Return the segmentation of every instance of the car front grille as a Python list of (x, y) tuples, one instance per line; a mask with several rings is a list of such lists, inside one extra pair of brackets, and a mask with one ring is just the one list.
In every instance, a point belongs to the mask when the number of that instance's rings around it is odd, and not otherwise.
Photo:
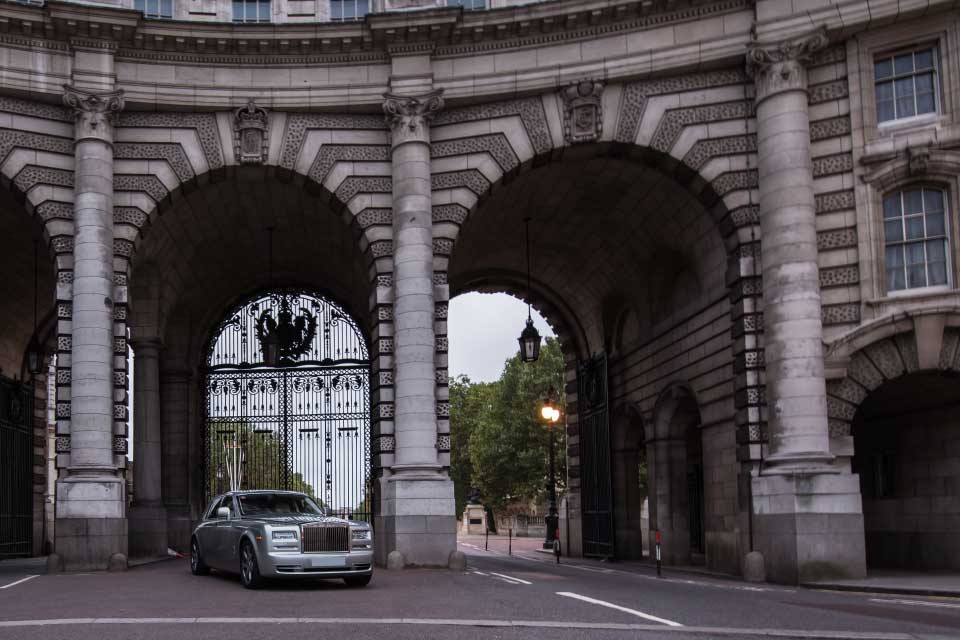
[(339, 525), (311, 525), (302, 527), (302, 541), (304, 553), (341, 552), (348, 552), (350, 548), (350, 531), (349, 526)]

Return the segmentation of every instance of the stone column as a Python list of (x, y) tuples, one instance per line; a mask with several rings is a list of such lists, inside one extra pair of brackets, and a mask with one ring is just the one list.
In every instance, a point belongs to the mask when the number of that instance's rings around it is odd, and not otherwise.
[(446, 565), (450, 554), (456, 549), (453, 485), (438, 459), (437, 440), (433, 268), (431, 170), (429, 122), (443, 104), (439, 90), (418, 96), (385, 95), (384, 109), (392, 135), (394, 340), (394, 413), (395, 463), (381, 483), (380, 540), (387, 553), (394, 552), (390, 564), (402, 563), (420, 565)]
[(768, 452), (753, 488), (757, 547), (765, 554), (769, 578), (784, 582), (806, 581), (830, 575), (864, 575), (863, 527), (857, 478), (834, 467), (829, 445), (823, 356), (814, 195), (810, 146), (806, 63), (829, 42), (822, 30), (775, 44), (755, 43), (749, 47), (748, 67), (755, 80), (756, 92), (763, 296)]
[(134, 351), (134, 459), (133, 501), (130, 511), (129, 524), (130, 530), (129, 545), (131, 557), (164, 557), (168, 546), (167, 533), (167, 515), (163, 503), (162, 486), (161, 411), (159, 362), (161, 343), (157, 337), (130, 341)]
[(189, 458), (192, 449), (189, 437), (191, 372), (185, 369), (164, 369), (161, 374), (160, 398), (161, 402), (163, 472), (163, 499), (167, 514), (167, 530), (169, 545), (176, 550), (188, 550), (193, 521), (191, 515), (189, 493), (191, 467)]
[(64, 102), (75, 111), (74, 222), (74, 263), (72, 313), (70, 463), (66, 475), (57, 482), (57, 501), (56, 552), (62, 556), (67, 569), (96, 569), (125, 563), (127, 532), (124, 479), (118, 474), (114, 459), (113, 410), (114, 406), (113, 365), (114, 324), (113, 311), (113, 118), (123, 107), (122, 91), (95, 93), (66, 86)]

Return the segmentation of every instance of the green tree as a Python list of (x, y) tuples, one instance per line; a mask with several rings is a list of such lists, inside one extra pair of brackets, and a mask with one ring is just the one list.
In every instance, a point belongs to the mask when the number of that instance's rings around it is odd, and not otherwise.
[(469, 451), (469, 444), (471, 435), (482, 420), (489, 419), (495, 397), (496, 383), (472, 383), (467, 376), (460, 376), (450, 381), (451, 472), (451, 477), (454, 481), (457, 516), (462, 515), (470, 491), (473, 486), (473, 468)]
[[(279, 440), (273, 432), (257, 433), (254, 426), (246, 421), (225, 419), (212, 422), (209, 429), (209, 454), (211, 458), (208, 470), (212, 495), (228, 491), (231, 487), (231, 475), (239, 469), (239, 489), (286, 489), (303, 492), (316, 499), (322, 506), (321, 498), (300, 473), (288, 468), (289, 487), (281, 487), (281, 464), (290, 464), (280, 460)], [(230, 464), (238, 454), (241, 462), (237, 464)]]
[[(530, 364), (523, 363), (517, 354), (507, 361), (500, 379), (491, 385), (492, 396), (487, 410), (477, 417), (471, 428), (468, 447), (472, 483), (479, 488), (486, 504), (499, 511), (512, 502), (533, 500), (544, 495), (547, 480), (550, 433), (539, 413), (544, 397), (552, 385), (558, 392), (554, 399), (563, 408), (563, 357), (558, 341), (551, 338), (546, 341), (537, 362)], [(565, 474), (565, 432), (562, 420), (555, 427), (557, 480), (561, 490)]]

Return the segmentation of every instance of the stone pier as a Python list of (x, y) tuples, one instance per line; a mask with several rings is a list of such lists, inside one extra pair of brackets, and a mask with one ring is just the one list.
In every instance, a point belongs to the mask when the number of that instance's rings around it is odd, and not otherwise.
[(429, 122), (444, 103), (438, 90), (414, 95), (386, 94), (384, 107), (392, 138), (394, 282), (395, 464), (380, 480), (381, 510), (376, 523), (381, 555), (399, 550), (406, 565), (446, 565), (450, 553), (456, 549), (456, 529), (453, 484), (438, 459), (437, 439), (433, 272), (433, 254)]
[(127, 553), (126, 493), (124, 480), (118, 472), (114, 458), (113, 354), (114, 350), (113, 185), (113, 116), (123, 108), (122, 92), (93, 92), (67, 86), (64, 101), (75, 112), (74, 257), (72, 314), (70, 461), (67, 471), (57, 482), (55, 551), (62, 557), (67, 570), (105, 569), (114, 555)]
[(747, 64), (755, 78), (756, 96), (767, 414), (768, 454), (753, 481), (755, 538), (757, 548), (765, 555), (768, 578), (781, 582), (807, 581), (829, 576), (864, 576), (863, 523), (857, 477), (834, 465), (829, 442), (821, 312), (806, 66), (814, 54), (829, 44), (824, 33), (817, 32), (780, 43), (750, 45)]

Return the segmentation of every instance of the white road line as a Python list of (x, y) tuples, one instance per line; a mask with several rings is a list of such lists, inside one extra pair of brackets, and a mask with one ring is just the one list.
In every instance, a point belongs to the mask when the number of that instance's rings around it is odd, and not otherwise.
[(489, 572), (493, 575), (502, 578), (518, 582), (527, 585), (531, 585), (532, 582), (522, 579), (494, 572)]
[(35, 578), (39, 576), (36, 575), (29, 575), (29, 576), (3, 586), (0, 586), (0, 589), (7, 589)]
[(601, 600), (596, 599), (570, 592), (557, 592), (557, 595), (563, 596), (606, 607), (634, 615), (641, 618), (660, 623), (673, 627), (683, 627), (681, 623), (661, 618), (632, 609)]
[(481, 571), (476, 570), (472, 570), (471, 573), (482, 576), (487, 576), (488, 574)]
[(897, 599), (880, 599), (872, 598), (868, 601), (879, 603), (888, 604), (897, 604), (945, 608), (960, 609), (960, 604), (952, 603), (928, 601), (921, 601)]

